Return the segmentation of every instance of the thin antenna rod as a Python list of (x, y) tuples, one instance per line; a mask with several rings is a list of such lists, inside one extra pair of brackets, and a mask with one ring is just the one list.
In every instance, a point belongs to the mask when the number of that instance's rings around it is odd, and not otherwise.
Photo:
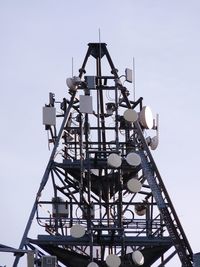
[(101, 30), (99, 27), (99, 62), (101, 66)]
[(74, 60), (72, 56), (72, 78), (74, 75)]
[(98, 33), (99, 31), (99, 44), (101, 44), (101, 32), (100, 27)]
[(135, 101), (136, 96), (136, 92), (135, 79), (135, 60), (133, 56), (133, 91), (134, 103)]

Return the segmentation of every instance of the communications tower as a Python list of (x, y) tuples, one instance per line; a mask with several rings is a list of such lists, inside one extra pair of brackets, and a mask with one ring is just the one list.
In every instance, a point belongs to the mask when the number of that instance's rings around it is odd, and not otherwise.
[[(49, 134), (49, 142), (52, 147), (52, 152), (38, 191), (19, 249), (25, 251), (28, 256), (28, 267), (36, 266), (49, 267), (61, 266), (72, 267), (102, 267), (167, 266), (174, 255), (178, 254), (181, 267), (193, 267), (193, 253), (151, 153), (158, 146), (158, 119), (154, 118), (149, 107), (143, 104), (143, 98), (136, 99), (125, 86), (132, 81), (132, 73), (131, 69), (126, 69), (124, 75), (119, 75), (117, 70), (113, 63), (105, 43), (89, 43), (87, 52), (78, 75), (67, 79), (68, 97), (64, 97), (60, 102), (56, 101), (53, 93), (49, 93), (49, 102), (43, 109), (43, 122)], [(36, 220), (39, 226), (37, 236), (30, 236), (30, 229)], [(16, 254), (13, 266), (19, 266), (21, 252)], [(94, 69), (94, 73), (88, 74)]]

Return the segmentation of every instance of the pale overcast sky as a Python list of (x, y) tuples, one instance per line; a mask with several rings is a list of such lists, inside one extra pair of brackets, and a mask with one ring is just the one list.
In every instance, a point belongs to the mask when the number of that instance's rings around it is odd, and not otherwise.
[[(47, 148), (47, 138), (41, 120), (41, 114), (42, 106), (48, 102), (48, 91), (54, 91), (58, 99), (65, 97), (66, 91), (65, 78), (71, 76), (71, 58), (74, 57), (74, 73), (78, 72), (86, 52), (88, 42), (98, 42), (98, 29), (101, 28), (101, 41), (108, 43), (108, 48), (114, 63), (123, 75), (125, 67), (131, 67), (134, 55), (136, 66), (136, 97), (144, 96), (144, 103), (150, 106), (154, 112), (160, 114), (160, 141), (159, 148), (153, 154), (179, 217), (194, 252), (200, 252), (200, 234), (199, 225), (200, 217), (198, 209), (200, 188), (199, 165), (199, 154), (200, 148), (199, 139), (200, 125), (199, 121), (200, 73), (200, 0), (103, 0), (99, 1), (91, 0), (80, 1), (60, 0), (0, 0), (0, 75), (1, 97), (0, 112), (1, 116), (0, 149), (1, 166), (0, 175), (0, 205), (1, 209), (0, 232), (0, 243), (14, 247), (18, 247), (38, 188), (50, 154)], [(5, 254), (0, 252), (0, 265), (9, 267), (14, 259), (12, 254)], [(166, 266), (173, 267), (182, 265), (175, 259)]]

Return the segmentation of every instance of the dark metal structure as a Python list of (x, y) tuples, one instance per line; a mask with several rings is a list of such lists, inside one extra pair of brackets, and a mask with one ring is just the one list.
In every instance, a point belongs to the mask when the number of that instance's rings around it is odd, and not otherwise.
[[(76, 267), (97, 266), (101, 267), (110, 266), (106, 260), (108, 255), (118, 256), (118, 264), (112, 266), (121, 266), (128, 267), (141, 265), (145, 267), (152, 266), (166, 266), (174, 255), (178, 254), (182, 266), (187, 267), (193, 266), (193, 253), (151, 153), (149, 146), (144, 136), (145, 128), (138, 119), (133, 122), (126, 120), (123, 115), (126, 110), (134, 110), (140, 113), (143, 107), (143, 99), (134, 100), (122, 81), (127, 78), (119, 75), (113, 63), (105, 43), (90, 43), (84, 60), (79, 72), (79, 77), (75, 77), (68, 81), (69, 89), (69, 99), (64, 98), (61, 102), (56, 102), (54, 94), (50, 93), (49, 102), (45, 107), (54, 108), (59, 106), (61, 112), (57, 116), (57, 127), (53, 123), (45, 126), (50, 134), (49, 140), (53, 145), (53, 149), (36, 197), (19, 249), (23, 249), (35, 251), (37, 249), (38, 259), (46, 253), (57, 257), (59, 266)], [(36, 219), (41, 229), (45, 230), (35, 237), (29, 236), (32, 221)], [(134, 177), (141, 185), (140, 190), (134, 191), (127, 187), (128, 181)], [(140, 160), (139, 164), (130, 164), (127, 160), (128, 153), (135, 153)], [(91, 76), (86, 75), (88, 63), (93, 58), (96, 72)], [(140, 251), (144, 260), (138, 263), (133, 259), (133, 251)], [(17, 255), (13, 266), (17, 267), (21, 256)], [(107, 162), (113, 156), (114, 164)], [(35, 260), (35, 266), (40, 266), (39, 260)], [(118, 167), (115, 162), (119, 161)]]

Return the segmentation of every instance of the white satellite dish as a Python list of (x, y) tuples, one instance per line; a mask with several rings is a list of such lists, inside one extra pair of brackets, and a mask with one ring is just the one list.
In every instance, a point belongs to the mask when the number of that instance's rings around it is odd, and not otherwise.
[(127, 183), (127, 187), (129, 191), (133, 193), (137, 193), (141, 190), (142, 186), (141, 182), (137, 179), (135, 178), (131, 178)]
[(126, 160), (128, 164), (135, 167), (140, 165), (141, 163), (141, 158), (138, 154), (134, 152), (130, 152), (126, 157)]
[(87, 267), (99, 267), (99, 265), (94, 262), (92, 262), (88, 264)]
[(132, 255), (132, 259), (135, 264), (139, 266), (143, 265), (144, 263), (144, 257), (142, 253), (138, 250), (137, 250), (133, 252)]
[(107, 160), (107, 164), (112, 167), (117, 168), (119, 168), (121, 166), (122, 162), (121, 156), (119, 156), (119, 155), (115, 153), (111, 153), (108, 157)]
[(67, 86), (71, 89), (75, 89), (75, 84), (74, 86), (73, 79), (71, 78), (67, 78), (66, 81)]
[(151, 110), (148, 106), (144, 106), (140, 112), (139, 115), (139, 120), (143, 127), (147, 129), (152, 129), (153, 127), (154, 122), (153, 115)]
[(66, 79), (66, 83), (70, 90), (75, 90), (78, 88), (76, 88), (81, 82), (81, 81), (80, 77), (79, 77), (73, 76), (75, 77), (69, 78)]
[(73, 225), (70, 232), (72, 237), (77, 238), (83, 237), (85, 234), (85, 230), (84, 226), (77, 224), (75, 225)]
[(156, 137), (155, 135), (152, 139), (150, 136), (146, 138), (146, 143), (147, 141), (148, 147), (149, 145), (151, 149), (154, 150), (158, 147), (159, 141), (159, 139), (158, 134)]
[(153, 136), (155, 137), (151, 138), (150, 146), (152, 150), (154, 150), (158, 147), (159, 141), (158, 136)]
[(111, 254), (109, 255), (108, 255), (106, 259), (106, 263), (108, 266), (109, 267), (119, 267), (121, 263), (121, 260), (117, 255)]
[(128, 109), (124, 112), (123, 116), (126, 121), (130, 122), (134, 123), (133, 122), (137, 121), (138, 117), (138, 113), (134, 110), (132, 109)]

